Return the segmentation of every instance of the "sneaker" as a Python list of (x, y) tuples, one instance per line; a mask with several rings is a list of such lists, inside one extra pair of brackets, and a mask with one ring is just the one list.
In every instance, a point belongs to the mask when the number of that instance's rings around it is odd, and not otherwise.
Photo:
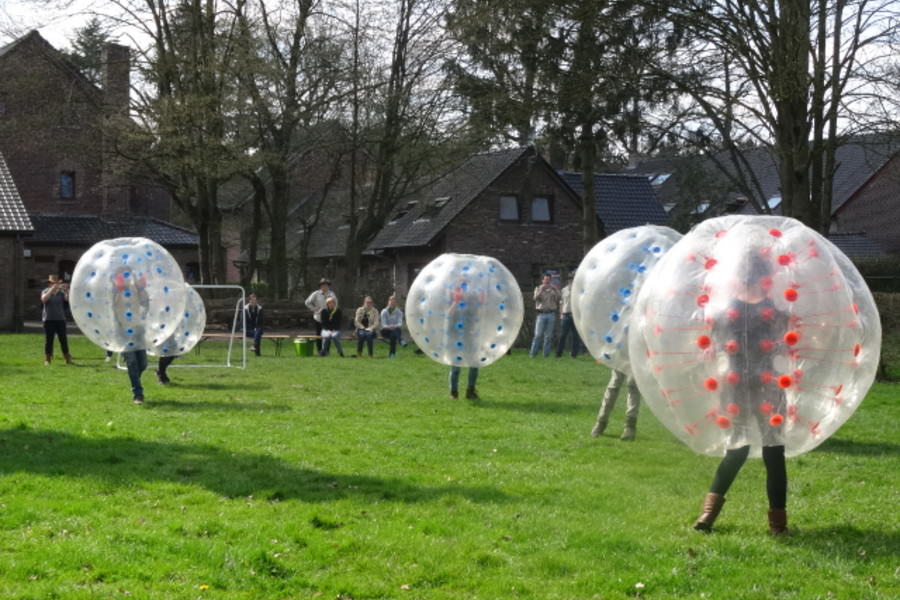
[(450, 394), (450, 399), (458, 399), (459, 396), (457, 391), (451, 391)]
[(473, 400), (479, 400), (480, 398), (477, 393), (475, 389), (476, 388), (468, 388), (465, 395), (466, 399)]
[(144, 399), (142, 396), (138, 396), (133, 399), (133, 403), (137, 405), (143, 405), (144, 403)]
[(396, 356), (395, 353), (389, 353), (388, 357), (390, 358), (394, 358)]
[(111, 356), (106, 356), (104, 360), (106, 361), (104, 362), (111, 362), (112, 358)]
[(156, 370), (155, 372), (157, 379), (157, 380), (160, 385), (164, 385), (168, 383), (168, 378), (162, 375), (159, 370)]

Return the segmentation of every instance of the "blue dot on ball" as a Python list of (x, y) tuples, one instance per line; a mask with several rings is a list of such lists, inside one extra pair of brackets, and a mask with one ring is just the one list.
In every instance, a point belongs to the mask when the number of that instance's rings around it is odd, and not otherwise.
[(189, 336), (189, 332), (185, 332), (184, 335), (185, 337)]
[(496, 343), (492, 343), (491, 345), (490, 343), (490, 348), (496, 348), (497, 344)]
[(610, 318), (613, 322), (617, 322), (620, 320), (620, 316), (617, 312), (613, 312), (612, 314), (611, 312)]
[(463, 347), (463, 343), (462, 341), (458, 341), (457, 340), (456, 345), (458, 348), (462, 348)]
[(604, 341), (607, 343), (612, 343), (613, 341), (613, 337), (608, 335), (604, 337)]
[(458, 321), (456, 325), (456, 328), (459, 329), (463, 329), (464, 327), (464, 325), (463, 321)]
[(661, 252), (662, 251), (661, 247), (657, 246), (655, 246), (652, 248), (652, 252), (657, 254)]
[(607, 360), (610, 360), (611, 358), (610, 354), (606, 353), (603, 353), (603, 358)]
[(130, 320), (132, 317), (132, 313), (130, 312), (126, 312), (125, 315), (126, 319)]
[(123, 278), (129, 278), (131, 274), (130, 272), (124, 272), (123, 274)]
[(124, 293), (124, 296), (127, 297), (131, 297), (131, 295), (132, 295), (130, 290), (126, 290)]
[(166, 286), (162, 289), (164, 289), (164, 293), (168, 293), (169, 292), (169, 288), (170, 287)]
[(438, 355), (438, 353), (436, 352), (432, 352), (432, 355), (435, 357), (439, 356)]
[(502, 311), (505, 310), (505, 306), (504, 304), (500, 304), (498, 307), (498, 309)]
[(501, 331), (503, 330), (503, 326), (502, 325), (498, 325), (497, 327), (497, 331)]
[(87, 312), (87, 316), (88, 318), (92, 318), (93, 317), (93, 313), (91, 312)]
[(457, 355), (455, 359), (457, 361), (461, 361), (463, 360), (461, 356)]
[(486, 362), (486, 357), (481, 357), (480, 360), (480, 362)]
[(467, 271), (470, 270), (470, 266), (468, 265), (467, 265), (462, 268), (463, 271)]
[(162, 274), (163, 272), (162, 268), (157, 266), (156, 271), (158, 274)]
[(429, 337), (425, 337), (424, 340), (426, 343), (430, 343), (430, 339)]
[(458, 306), (460, 307), (458, 308), (464, 308), (466, 307), (466, 303), (463, 301), (464, 302), (459, 302)]
[(160, 329), (164, 329), (166, 326), (166, 324), (161, 324), (160, 327)]
[(419, 319), (419, 323), (422, 324), (426, 323), (425, 322), (425, 319), (420, 317)]
[(421, 297), (420, 299), (420, 303), (422, 303), (426, 302), (427, 298), (425, 297)]
[[(166, 306), (164, 310), (166, 311), (164, 312), (170, 312), (171, 308), (170, 306)], [(185, 316), (187, 316), (187, 313), (185, 313)]]
[(99, 329), (95, 329), (94, 332), (94, 333), (99, 335), (100, 333)]
[(134, 342), (129, 342), (128, 345), (130, 347), (134, 346), (135, 345)]
[(130, 335), (134, 333), (134, 330), (129, 328), (129, 329), (126, 330), (126, 333)]
[(85, 295), (88, 298), (92, 297), (91, 296), (91, 292), (86, 292)]
[(502, 287), (501, 284), (496, 284), (496, 290), (501, 291)]
[(463, 282), (460, 284), (460, 288), (464, 291), (468, 289), (468, 282)]
[(96, 275), (96, 271), (92, 272), (91, 271), (90, 277), (95, 277)]
[(149, 258), (150, 257), (153, 255), (152, 251), (147, 251), (146, 254)]

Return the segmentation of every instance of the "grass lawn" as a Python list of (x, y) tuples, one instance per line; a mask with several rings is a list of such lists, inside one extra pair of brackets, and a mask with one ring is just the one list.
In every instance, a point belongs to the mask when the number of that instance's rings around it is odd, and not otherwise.
[[(718, 459), (694, 455), (643, 409), (636, 443), (619, 442), (625, 398), (621, 398), (606, 436), (593, 440), (589, 434), (609, 372), (587, 357), (531, 360), (520, 351), (481, 371), (479, 403), (447, 398), (447, 369), (406, 349), (390, 361), (382, 344), (375, 359), (297, 358), (289, 347), (282, 356), (253, 357), (248, 370), (171, 368), (172, 386), (157, 386), (151, 368), (144, 376), (147, 404), (133, 406), (126, 373), (102, 361), (104, 353), (81, 337), (71, 338), (77, 365), (42, 366), (41, 335), (0, 335), (0, 599), (199, 598), (211, 599), (522, 598), (894, 599), (900, 597), (900, 485), (899, 385), (877, 384), (852, 419), (818, 450), (788, 461), (791, 538), (772, 538), (767, 534), (764, 468), (760, 460), (749, 461), (731, 491), (715, 532), (709, 536), (690, 530)], [(221, 360), (221, 343), (206, 342), (201, 353), (175, 362)]]

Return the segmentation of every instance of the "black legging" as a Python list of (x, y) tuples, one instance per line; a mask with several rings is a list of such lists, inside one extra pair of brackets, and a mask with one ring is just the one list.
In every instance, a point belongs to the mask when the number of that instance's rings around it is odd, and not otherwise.
[[(767, 482), (766, 486), (770, 509), (786, 509), (787, 483), (784, 449), (784, 445), (781, 446), (764, 446), (762, 450), (763, 458), (767, 473)], [(710, 491), (724, 496), (727, 492), (747, 458), (749, 454), (750, 445), (735, 449), (727, 450), (726, 454), (718, 467), (714, 476)]]
[(66, 321), (62, 320), (47, 320), (43, 322), (45, 334), (45, 355), (53, 355), (53, 340), (55, 335), (59, 338), (61, 350), (66, 356), (69, 352), (66, 329)]

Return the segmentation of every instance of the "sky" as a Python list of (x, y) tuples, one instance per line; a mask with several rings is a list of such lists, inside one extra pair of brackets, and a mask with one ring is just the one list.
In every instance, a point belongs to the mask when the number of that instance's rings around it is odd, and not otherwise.
[(84, 25), (90, 18), (87, 12), (93, 7), (104, 3), (94, 0), (71, 0), (67, 2), (48, 0), (0, 0), (0, 45), (4, 45), (16, 38), (34, 29), (38, 29), (42, 36), (56, 48), (63, 49), (70, 46), (70, 39), (74, 38), (76, 30)]

